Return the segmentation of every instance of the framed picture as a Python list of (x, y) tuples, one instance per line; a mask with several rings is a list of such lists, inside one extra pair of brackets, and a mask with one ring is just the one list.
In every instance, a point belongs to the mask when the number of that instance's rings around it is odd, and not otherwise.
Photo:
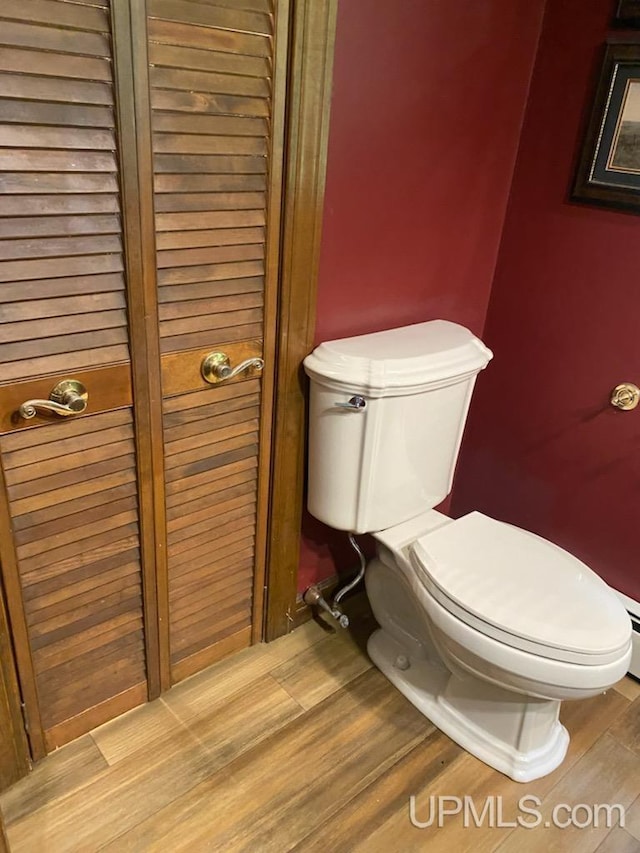
[(575, 200), (628, 209), (640, 212), (640, 44), (608, 44), (598, 86), (593, 110), (580, 158), (572, 196)]
[(615, 26), (630, 27), (640, 27), (640, 0), (618, 0), (614, 21)]

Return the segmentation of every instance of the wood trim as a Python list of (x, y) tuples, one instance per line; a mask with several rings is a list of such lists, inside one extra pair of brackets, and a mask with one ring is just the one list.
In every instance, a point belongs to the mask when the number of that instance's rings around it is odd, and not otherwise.
[(247, 627), (214, 644), (174, 664), (174, 679), (176, 683), (188, 677), (217, 662), (228, 655), (248, 647), (251, 643), (252, 628)]
[(14, 665), (13, 647), (11, 641), (2, 588), (0, 583), (0, 741), (4, 744), (0, 769), (0, 791), (5, 789), (28, 773), (30, 766), (29, 749), (22, 716), (20, 695), (16, 671)]
[(147, 684), (144, 682), (133, 686), (125, 691), (104, 701), (69, 719), (47, 730), (45, 736), (47, 751), (51, 752), (92, 729), (146, 702), (147, 696)]
[(268, 538), (270, 531), (270, 498), (272, 486), (271, 471), (275, 381), (278, 334), (279, 287), (285, 146), (285, 108), (287, 103), (289, 62), (289, 32), (291, 17), (290, 0), (278, 0), (276, 7), (274, 55), (273, 64), (274, 69), (270, 148), (265, 269), (264, 352), (267, 356), (261, 389), (260, 446), (258, 464), (258, 480), (255, 567), (252, 612), (252, 642), (260, 642), (264, 635), (264, 623)]
[(167, 539), (164, 499), (164, 469), (159, 327), (157, 297), (152, 159), (145, 0), (112, 0), (112, 18), (121, 187), (126, 251), (127, 283), (139, 494), (148, 689), (150, 701), (170, 687), (169, 613), (166, 547)]
[[(18, 563), (12, 527), (3, 466), (0, 459), (0, 563), (3, 571), (2, 576), (16, 663), (18, 671), (27, 732), (32, 757), (36, 762), (46, 754), (35, 672), (22, 596)], [(16, 742), (16, 749), (20, 748)]]
[(297, 0), (293, 8), (291, 64), (288, 104), (289, 111), (281, 273), (278, 372), (274, 425), (270, 538), (267, 566), (267, 601), (265, 615), (265, 639), (272, 640), (291, 630), (295, 607), (303, 497), (305, 436), (306, 432), (304, 379), (300, 363), (312, 347), (315, 324), (316, 291), (323, 209), (337, 0)]

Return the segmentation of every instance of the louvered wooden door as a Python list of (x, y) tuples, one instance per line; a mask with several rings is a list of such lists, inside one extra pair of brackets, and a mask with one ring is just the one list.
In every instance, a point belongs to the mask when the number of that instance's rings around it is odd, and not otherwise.
[[(287, 18), (286, 3), (274, 13), (268, 0), (152, 0), (71, 0), (4, 0), (0, 8), (0, 470), (0, 557), (33, 752), (38, 756), (259, 637), (273, 355), (275, 336), (277, 259)], [(29, 421), (18, 414), (25, 400), (46, 400), (59, 379), (80, 380), (88, 390), (87, 411), (64, 418), (42, 410)], [(264, 358), (265, 370), (254, 367), (229, 380), (209, 384), (200, 372), (203, 359), (213, 350), (227, 355), (232, 367), (250, 356)], [(279, 94), (273, 97), (275, 59), (281, 64)]]

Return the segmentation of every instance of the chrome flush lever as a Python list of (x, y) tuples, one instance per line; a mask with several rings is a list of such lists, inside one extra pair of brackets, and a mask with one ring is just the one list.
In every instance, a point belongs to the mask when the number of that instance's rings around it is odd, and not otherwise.
[(335, 407), (341, 408), (349, 410), (354, 410), (358, 411), (363, 410), (366, 406), (366, 401), (363, 397), (355, 395), (351, 397), (348, 401), (342, 402), (342, 401), (333, 403)]

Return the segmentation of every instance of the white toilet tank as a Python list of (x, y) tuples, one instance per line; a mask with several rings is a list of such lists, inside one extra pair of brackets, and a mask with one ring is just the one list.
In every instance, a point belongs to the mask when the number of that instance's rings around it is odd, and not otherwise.
[(437, 320), (386, 331), (322, 343), (303, 362), (311, 383), (309, 443), (308, 507), (311, 514), (332, 527), (359, 533), (380, 531), (400, 523), (436, 506), (449, 494), (475, 377), (493, 356), (490, 350), (467, 329), (452, 322)]

